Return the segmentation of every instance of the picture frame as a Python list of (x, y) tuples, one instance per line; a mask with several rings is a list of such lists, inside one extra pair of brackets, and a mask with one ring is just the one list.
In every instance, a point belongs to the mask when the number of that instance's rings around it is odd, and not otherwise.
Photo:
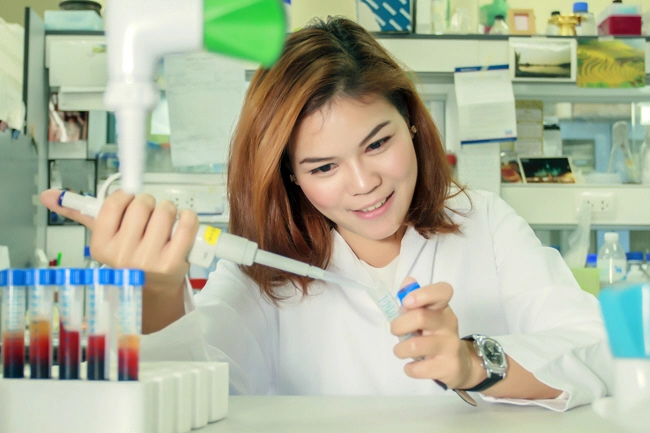
[(533, 9), (509, 9), (507, 17), (508, 31), (510, 35), (535, 35), (536, 33), (535, 15)]
[(566, 156), (549, 157), (547, 156), (519, 156), (518, 159), (523, 182), (527, 184), (576, 184), (574, 167), (570, 157)]
[(577, 74), (577, 44), (575, 38), (509, 38), (509, 68), (512, 81), (526, 81), (575, 82)]

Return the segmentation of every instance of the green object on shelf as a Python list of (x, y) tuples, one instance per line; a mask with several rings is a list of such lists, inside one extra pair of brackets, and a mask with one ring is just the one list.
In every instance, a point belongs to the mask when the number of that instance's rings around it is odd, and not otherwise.
[(487, 27), (491, 27), (492, 26), (497, 15), (503, 15), (504, 18), (507, 18), (507, 14), (509, 7), (506, 0), (493, 0), (492, 4), (485, 5), (480, 7), (479, 12), (479, 20), (481, 24)]
[(281, 53), (286, 33), (285, 15), (282, 3), (278, 0), (204, 0), (204, 45), (208, 50), (234, 57), (259, 62), (265, 67), (269, 67), (277, 60)]
[(599, 273), (599, 269), (595, 268), (570, 268), (573, 274), (581, 288), (586, 292), (590, 293), (595, 296), (598, 296), (600, 289)]

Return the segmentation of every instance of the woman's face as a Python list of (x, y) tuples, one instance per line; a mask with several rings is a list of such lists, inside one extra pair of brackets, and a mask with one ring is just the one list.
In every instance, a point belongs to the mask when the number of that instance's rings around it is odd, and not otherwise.
[(305, 118), (296, 131), (290, 152), (292, 168), (296, 178), (296, 182), (316, 209), (336, 224), (337, 230), (351, 246), (365, 240), (382, 241), (397, 234), (401, 237), (401, 228), (412, 199), (417, 176), (417, 162), (409, 126), (397, 109), (384, 98), (379, 96), (370, 96), (361, 101), (350, 98), (335, 98), (320, 110)]

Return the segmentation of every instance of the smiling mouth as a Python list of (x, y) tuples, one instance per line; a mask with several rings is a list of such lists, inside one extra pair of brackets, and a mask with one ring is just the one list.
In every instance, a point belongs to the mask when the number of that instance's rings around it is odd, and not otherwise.
[(367, 213), (379, 208), (385, 204), (387, 200), (391, 197), (393, 193), (390, 194), (390, 195), (374, 205), (367, 208), (357, 210), (359, 211), (357, 212)]

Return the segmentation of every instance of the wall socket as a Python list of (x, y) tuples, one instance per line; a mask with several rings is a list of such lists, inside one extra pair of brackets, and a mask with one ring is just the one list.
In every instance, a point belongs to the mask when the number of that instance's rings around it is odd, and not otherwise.
[(616, 212), (615, 205), (615, 196), (613, 192), (605, 192), (589, 191), (582, 193), (580, 198), (582, 202), (586, 203), (591, 209), (592, 216), (605, 217), (614, 217)]

